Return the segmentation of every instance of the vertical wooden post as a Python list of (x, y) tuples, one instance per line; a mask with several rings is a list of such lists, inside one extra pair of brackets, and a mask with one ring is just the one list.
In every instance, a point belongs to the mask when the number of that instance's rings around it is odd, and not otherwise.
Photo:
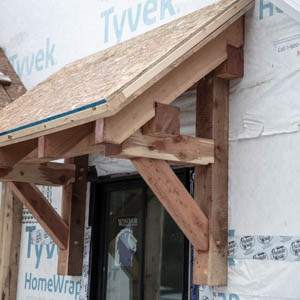
[(1, 208), (1, 215), (0, 232), (1, 236), (0, 251), (0, 294), (2, 300), (11, 300), (16, 299), (18, 272), (19, 255), (22, 223), (22, 203), (16, 199), (6, 183), (2, 187)]
[(209, 251), (201, 251), (195, 248), (194, 261), (194, 283), (200, 285), (221, 286), (227, 284), (227, 245), (228, 223), (228, 109), (229, 87), (228, 81), (216, 77), (213, 72), (200, 81), (197, 89), (196, 130), (196, 135), (205, 138), (211, 138), (215, 140), (215, 163), (207, 166), (197, 166), (195, 169), (195, 199), (208, 218), (209, 224)]
[[(58, 267), (58, 275), (82, 276), (83, 255), (84, 243), (84, 232), (85, 220), (86, 200), (87, 182), (88, 160), (88, 155), (73, 158), (76, 168), (76, 179), (75, 183), (63, 187), (62, 204), (62, 217), (69, 226), (69, 235), (68, 246), (66, 250), (59, 250)], [(73, 161), (67, 160), (70, 164)]]
[[(1, 251), (0, 256), (0, 294), (2, 300), (15, 300), (16, 298), (18, 277), (19, 255), (21, 235), (22, 219), (22, 211), (23, 207), (20, 201), (14, 197), (7, 185), (7, 183), (3, 183), (2, 187), (1, 210), (0, 214), (1, 218), (0, 223), (0, 247)], [(9, 76), (12, 82), (10, 85), (2, 86), (0, 83), (0, 110), (9, 103), (22, 95), (26, 92), (26, 89), (18, 77), (5, 54), (3, 50), (0, 47), (0, 71)]]

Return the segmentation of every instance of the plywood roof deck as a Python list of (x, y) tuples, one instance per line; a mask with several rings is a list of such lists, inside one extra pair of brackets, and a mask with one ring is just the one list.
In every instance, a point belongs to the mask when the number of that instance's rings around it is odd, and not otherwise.
[(22, 137), (35, 133), (35, 137), (60, 130), (61, 126), (70, 127), (88, 122), (99, 118), (113, 115), (129, 103), (187, 58), (217, 35), (219, 29), (223, 30), (227, 27), (241, 15), (253, 4), (253, 0), (221, 0), (220, 2), (202, 9), (135, 38), (100, 52), (74, 62), (68, 65), (52, 76), (3, 109), (0, 114), (0, 146), (13, 143)]

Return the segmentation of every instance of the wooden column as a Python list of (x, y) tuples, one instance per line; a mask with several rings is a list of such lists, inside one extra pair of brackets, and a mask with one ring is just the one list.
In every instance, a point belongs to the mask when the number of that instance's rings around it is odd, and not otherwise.
[(22, 222), (22, 203), (15, 198), (12, 192), (8, 187), (7, 184), (3, 184), (2, 188), (1, 209), (1, 214), (0, 233), (1, 237), (0, 250), (0, 294), (2, 300), (11, 300), (16, 299), (18, 276), (18, 270), (19, 256)]
[[(15, 300), (16, 296), (18, 277), (19, 254), (22, 222), (21, 223), (22, 209), (23, 207), (19, 200), (14, 197), (8, 187), (7, 183), (3, 183), (2, 187), (1, 210), (0, 214), (1, 218), (0, 223), (1, 232), (0, 241), (1, 252), (0, 273), (0, 294), (2, 300)], [(3, 50), (0, 47), (0, 71), (11, 78), (11, 84), (4, 86), (0, 85), (0, 110), (9, 103), (22, 95), (26, 92), (26, 89), (17, 75), (10, 63)]]
[(76, 179), (75, 183), (68, 185), (63, 188), (62, 205), (62, 217), (69, 226), (69, 233), (68, 246), (66, 250), (59, 250), (58, 269), (58, 274), (61, 275), (82, 276), (82, 272), (84, 241), (85, 214), (86, 206), (87, 176), (88, 166), (88, 156), (86, 155), (66, 160), (68, 163), (73, 161), (76, 166)]
[(195, 169), (195, 198), (204, 213), (208, 217), (209, 227), (209, 251), (201, 251), (195, 247), (194, 262), (194, 283), (200, 285), (222, 286), (227, 284), (227, 243), (228, 221), (228, 102), (229, 92), (228, 83), (225, 79), (217, 78), (213, 73), (211, 73), (200, 81), (197, 90), (197, 102), (196, 135), (205, 138), (210, 138), (215, 140), (215, 163), (207, 166), (197, 166)]

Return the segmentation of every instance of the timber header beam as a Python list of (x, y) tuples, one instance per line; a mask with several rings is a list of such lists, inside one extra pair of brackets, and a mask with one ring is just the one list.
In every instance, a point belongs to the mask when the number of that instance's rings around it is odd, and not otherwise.
[(130, 158), (139, 157), (157, 159), (178, 163), (194, 165), (206, 165), (214, 162), (214, 141), (210, 139), (197, 138), (189, 136), (174, 135), (174, 136), (169, 135), (168, 137), (162, 136), (147, 136), (137, 132), (120, 145), (106, 145), (105, 155), (108, 156), (122, 158)]

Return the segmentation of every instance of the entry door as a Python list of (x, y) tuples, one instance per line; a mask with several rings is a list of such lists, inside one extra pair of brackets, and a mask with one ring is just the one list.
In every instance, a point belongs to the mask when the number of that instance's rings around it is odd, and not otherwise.
[[(142, 179), (136, 177), (119, 180), (114, 180), (98, 184), (96, 188), (92, 236), (93, 244), (91, 273), (90, 299), (113, 300), (177, 300), (187, 299), (188, 289), (188, 243), (181, 231)], [(178, 175), (184, 183), (188, 183), (188, 171), (181, 171)]]

